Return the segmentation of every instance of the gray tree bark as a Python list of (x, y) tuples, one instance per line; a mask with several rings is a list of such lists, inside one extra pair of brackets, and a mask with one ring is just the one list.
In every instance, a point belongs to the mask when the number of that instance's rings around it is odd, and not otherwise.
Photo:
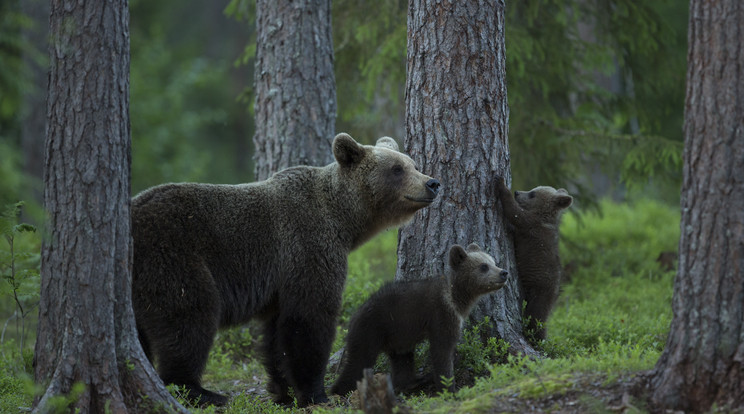
[(275, 172), (293, 165), (325, 165), (333, 161), (331, 146), (334, 137), (336, 113), (335, 79), (333, 69), (333, 49), (331, 25), (331, 0), (256, 0), (257, 40), (255, 81), (256, 97), (255, 103), (256, 131), (254, 138), (255, 180), (264, 180)]
[(83, 384), (82, 392), (73, 398), (66, 409), (72, 411), (102, 413), (185, 411), (168, 393), (141, 349), (137, 335), (131, 301), (130, 169), (129, 68), (128, 1), (122, 0), (90, 1), (59, 0), (51, 3), (50, 31), (51, 37), (46, 149), (44, 175), (44, 201), (48, 213), (47, 234), (42, 249), (41, 290), (38, 333), (34, 358), (35, 380), (45, 391), (35, 402), (35, 412), (54, 411), (54, 397), (70, 395), (75, 384)]
[(494, 189), (497, 175), (505, 176), (510, 181), (510, 164), (507, 135), (508, 111), (505, 76), (504, 5), (503, 0), (469, 0), (445, 2), (430, 0), (410, 0), (408, 17), (408, 51), (406, 93), (406, 127), (405, 150), (416, 162), (421, 171), (440, 180), (443, 185), (440, 198), (429, 208), (421, 210), (411, 224), (400, 230), (399, 238), (397, 279), (429, 278), (443, 273), (448, 250), (455, 243), (463, 245), (476, 242), (494, 257), (499, 266), (509, 271), (510, 279), (506, 287), (482, 299), (471, 315), (471, 323), (480, 321), (487, 315), (490, 320), (490, 334), (510, 342), (512, 352), (534, 355), (536, 351), (525, 341), (522, 331), (520, 298), (512, 242), (505, 230), (505, 224)]
[(744, 5), (738, 0), (705, 1), (692, 0), (690, 4), (687, 85), (684, 132), (683, 181), (681, 200), (681, 232), (678, 273), (674, 283), (673, 318), (665, 349), (651, 376), (652, 402), (661, 407), (690, 412), (707, 412), (715, 403), (720, 408), (737, 412), (744, 408), (744, 180), (744, 34)]

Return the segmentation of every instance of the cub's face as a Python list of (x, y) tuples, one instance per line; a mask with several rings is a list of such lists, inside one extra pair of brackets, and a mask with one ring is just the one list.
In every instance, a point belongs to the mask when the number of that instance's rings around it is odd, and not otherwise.
[(557, 216), (565, 209), (569, 207), (572, 203), (572, 198), (565, 189), (558, 189), (548, 186), (539, 186), (529, 191), (515, 191), (514, 196), (517, 203), (521, 208), (527, 211), (543, 215)]
[(458, 245), (452, 246), (450, 250), (450, 266), (453, 270), (455, 276), (454, 283), (459, 284), (464, 284), (468, 290), (472, 292), (476, 295), (481, 295), (501, 289), (507, 283), (508, 271), (497, 267), (493, 257), (481, 250), (477, 244), (472, 243), (465, 249)]
[(392, 138), (386, 137), (380, 138), (375, 146), (359, 145), (347, 134), (339, 134), (334, 141), (334, 153), (342, 171), (348, 174), (349, 185), (357, 186), (364, 197), (372, 215), (384, 218), (384, 226), (392, 226), (404, 223), (411, 219), (416, 211), (431, 204), (437, 196), (440, 184), (437, 180), (418, 171), (414, 162), (411, 158), (400, 152), (397, 144)]

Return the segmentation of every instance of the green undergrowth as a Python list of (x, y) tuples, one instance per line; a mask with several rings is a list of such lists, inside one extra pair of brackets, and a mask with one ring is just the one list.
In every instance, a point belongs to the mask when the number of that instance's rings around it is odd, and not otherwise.
[[(638, 372), (653, 367), (663, 349), (672, 315), (671, 302), (679, 228), (679, 209), (646, 200), (622, 204), (601, 202), (601, 213), (566, 214), (561, 227), (561, 253), (566, 275), (558, 303), (547, 324), (548, 338), (537, 346), (545, 358), (531, 359), (509, 355), (508, 344), (494, 338), (483, 338), (477, 325), (466, 329), (459, 345), (455, 381), (459, 389), (454, 393), (408, 395), (400, 402), (412, 412), (433, 413), (523, 412), (532, 411), (571, 411), (580, 405), (585, 412), (600, 412), (608, 410), (599, 390), (612, 387)], [(220, 332), (210, 355), (204, 378), (205, 387), (231, 395), (229, 406), (220, 409), (187, 407), (195, 413), (293, 413), (304, 412), (333, 413), (359, 412), (353, 398), (331, 396), (331, 403), (306, 409), (274, 405), (266, 391), (267, 378), (261, 365), (258, 350), (261, 332), (257, 324), (252, 323), (247, 326)], [(342, 347), (349, 318), (371, 293), (387, 281), (393, 280), (396, 266), (397, 232), (389, 231), (372, 240), (349, 257), (349, 271), (334, 353)], [(16, 339), (6, 337), (0, 350), (0, 412), (16, 412), (30, 406), (33, 397), (30, 362), (33, 339), (28, 337), (21, 356)], [(6, 314), (14, 312), (14, 301), (5, 295), (2, 301)], [(336, 373), (330, 369), (326, 376), (327, 388), (335, 379)], [(380, 358), (376, 368), (382, 372), (388, 368), (384, 358)], [(425, 345), (418, 352), (422, 358), (427, 351)], [(171, 392), (178, 397), (178, 389)]]
[(33, 399), (34, 388), (32, 379), (33, 375), (32, 361), (33, 357), (33, 352), (30, 347), (24, 348), (23, 352), (20, 351), (17, 342), (11, 339), (3, 342), (0, 346), (0, 413), (15, 413), (30, 409)]
[(21, 202), (2, 207), (0, 214), (0, 413), (14, 413), (21, 412), (31, 407), (34, 391), (32, 376), (33, 345), (35, 338), (39, 289), (40, 238), (34, 226), (21, 222), (20, 217), (24, 203)]
[(605, 201), (601, 204), (602, 214), (586, 214), (580, 222), (575, 215), (567, 215), (563, 221), (561, 254), (567, 270), (558, 304), (548, 324), (549, 338), (542, 347), (550, 357), (568, 357), (592, 352), (602, 344), (631, 344), (645, 350), (662, 351), (671, 319), (671, 302), (676, 262), (660, 263), (659, 257), (676, 256), (679, 237), (679, 213), (673, 208), (649, 201), (641, 201), (634, 204), (614, 204)]

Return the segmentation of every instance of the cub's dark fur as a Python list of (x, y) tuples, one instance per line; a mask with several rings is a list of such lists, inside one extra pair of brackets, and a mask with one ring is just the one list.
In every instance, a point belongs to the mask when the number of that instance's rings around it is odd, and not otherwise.
[(477, 244), (471, 244), (467, 250), (456, 244), (449, 251), (449, 272), (443, 277), (433, 279), (390, 283), (384, 286), (363, 304), (350, 323), (342, 371), (331, 392), (343, 395), (356, 388), (356, 381), (362, 378), (363, 369), (373, 367), (378, 355), (383, 351), (389, 356), (392, 367), (393, 383), (396, 389), (403, 390), (415, 382), (414, 363), (415, 346), (426, 339), (430, 342), (430, 357), (435, 383), (439, 389), (443, 387), (439, 378), (453, 378), (453, 360), (456, 343), (460, 335), (463, 321), (469, 314), (472, 307), (481, 296), (500, 289), (506, 282), (507, 272), (497, 267), (492, 257), (481, 250)]
[(328, 357), (335, 334), (336, 321), (346, 275), (348, 253), (382, 230), (401, 224), (435, 199), (439, 182), (415, 170), (413, 160), (400, 152), (394, 140), (383, 136), (375, 146), (357, 144), (348, 134), (338, 134), (332, 143), (336, 162), (323, 167), (300, 166), (286, 169), (263, 181), (244, 185), (166, 184), (146, 190), (132, 199), (132, 226), (134, 249), (132, 296), (137, 327), (142, 345), (149, 358), (156, 358), (162, 381), (185, 386), (191, 398), (214, 404), (224, 404), (228, 398), (202, 388), (200, 381), (215, 334), (219, 328), (243, 324), (258, 317), (264, 324), (263, 362), (270, 377), (268, 388), (279, 402), (292, 402), (287, 390), (291, 386), (300, 405), (327, 401), (323, 380)]
[(529, 191), (515, 191), (513, 196), (500, 176), (496, 187), (505, 216), (514, 229), (514, 240), (517, 272), (526, 305), (524, 316), (530, 320), (526, 329), (534, 334), (535, 339), (546, 339), (546, 330), (544, 325), (540, 327), (539, 322), (544, 324), (553, 308), (559, 293), (561, 278), (561, 267), (559, 253), (559, 225), (562, 214), (572, 203), (572, 198), (565, 189), (556, 189), (546, 186), (537, 187)]

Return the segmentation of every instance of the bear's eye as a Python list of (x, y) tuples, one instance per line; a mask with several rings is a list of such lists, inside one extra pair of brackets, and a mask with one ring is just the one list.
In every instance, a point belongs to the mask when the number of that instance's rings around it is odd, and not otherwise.
[(481, 264), (480, 267), (480, 271), (485, 273), (486, 272), (489, 270), (489, 266), (486, 264)]
[(392, 169), (393, 174), (397, 176), (402, 175), (404, 171), (403, 167), (400, 165), (394, 165)]
[(534, 191), (530, 191), (528, 194), (528, 198), (532, 199), (533, 198), (535, 197), (535, 193)]

